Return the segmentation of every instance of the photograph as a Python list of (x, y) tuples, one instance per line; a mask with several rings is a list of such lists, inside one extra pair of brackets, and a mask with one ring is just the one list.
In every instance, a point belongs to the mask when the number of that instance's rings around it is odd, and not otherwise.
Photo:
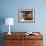
[(35, 9), (19, 9), (18, 12), (18, 18), (19, 22), (34, 22), (35, 20)]

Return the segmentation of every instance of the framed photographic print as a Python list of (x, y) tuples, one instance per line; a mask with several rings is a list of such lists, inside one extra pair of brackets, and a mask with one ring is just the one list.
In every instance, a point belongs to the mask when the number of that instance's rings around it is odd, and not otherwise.
[(35, 22), (35, 9), (19, 9), (18, 12), (18, 21), (21, 22), (28, 22), (26, 23), (31, 22), (31, 23)]

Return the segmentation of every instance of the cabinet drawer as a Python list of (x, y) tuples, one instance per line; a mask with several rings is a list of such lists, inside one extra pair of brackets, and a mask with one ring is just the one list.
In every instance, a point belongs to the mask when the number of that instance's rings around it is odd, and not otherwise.
[(24, 46), (43, 46), (43, 41), (41, 40), (25, 40), (24, 42)]
[(32, 46), (43, 46), (43, 41), (41, 40), (36, 40), (32, 41)]
[(16, 41), (14, 40), (5, 40), (4, 42), (4, 46), (15, 46), (16, 45)]
[(4, 42), (4, 46), (23, 46), (23, 40), (5, 40)]
[(9, 40), (9, 39), (12, 40), (20, 40), (24, 39), (24, 36), (22, 35), (17, 35), (13, 36), (8, 35), (4, 36), (4, 39)]
[(36, 39), (43, 40), (43, 36), (39, 35), (38, 36), (36, 35), (33, 36), (27, 35), (26, 34), (25, 39), (29, 40), (30, 38), (30, 40), (33, 39), (38, 40)]

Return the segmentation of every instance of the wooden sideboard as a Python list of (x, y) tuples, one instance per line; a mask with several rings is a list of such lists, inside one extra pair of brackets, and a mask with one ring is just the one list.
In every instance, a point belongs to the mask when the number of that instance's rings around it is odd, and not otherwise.
[(37, 33), (39, 35), (25, 35), (26, 32), (11, 32), (11, 35), (8, 35), (6, 31), (4, 34), (4, 46), (43, 46), (43, 35), (39, 32), (34, 32), (32, 33)]

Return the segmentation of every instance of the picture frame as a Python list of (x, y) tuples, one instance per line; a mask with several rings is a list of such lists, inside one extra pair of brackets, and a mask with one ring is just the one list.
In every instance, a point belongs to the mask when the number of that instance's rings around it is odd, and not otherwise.
[(18, 12), (18, 20), (19, 22), (30, 23), (28, 22), (33, 23), (35, 22), (35, 9), (19, 9)]

